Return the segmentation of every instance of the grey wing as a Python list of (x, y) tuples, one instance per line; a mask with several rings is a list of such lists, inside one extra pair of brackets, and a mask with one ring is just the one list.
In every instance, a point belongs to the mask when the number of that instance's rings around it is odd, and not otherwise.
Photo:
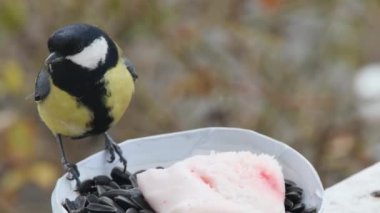
[(35, 85), (35, 90), (34, 97), (35, 101), (40, 101), (45, 99), (48, 95), (50, 91), (49, 74), (45, 69), (42, 69), (39, 73), (36, 80)]
[(127, 58), (125, 56), (124, 61), (124, 62), (133, 79), (135, 81), (138, 77), (138, 76), (136, 72), (134, 64)]

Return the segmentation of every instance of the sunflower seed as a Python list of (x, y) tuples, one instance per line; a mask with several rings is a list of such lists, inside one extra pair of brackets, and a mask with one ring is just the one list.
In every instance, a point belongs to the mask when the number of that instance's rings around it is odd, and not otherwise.
[(101, 213), (99, 212), (106, 213), (116, 213), (117, 211), (118, 210), (114, 207), (110, 206), (97, 203), (90, 203), (90, 204), (86, 206), (86, 210), (88, 210), (90, 212), (94, 212)]
[(85, 196), (79, 196), (74, 200), (76, 201), (74, 201), (77, 208), (77, 209), (82, 210), (84, 209), (85, 205), (87, 200)]
[(114, 167), (111, 172), (111, 176), (114, 181), (120, 185), (127, 184), (131, 184), (130, 180), (129, 179), (130, 174), (127, 170), (125, 173), (123, 169), (119, 167)]
[(286, 198), (290, 200), (294, 203), (297, 203), (301, 201), (302, 197), (301, 195), (296, 192), (287, 192), (286, 194)]
[(286, 198), (284, 202), (286, 212), (287, 211), (288, 211), (292, 209), (294, 205), (294, 203), (290, 200)]
[(285, 179), (285, 191), (286, 189), (285, 197), (286, 195), (284, 203), (286, 212), (287, 213), (316, 213), (318, 209), (314, 208), (310, 208), (306, 209), (306, 205), (302, 202), (303, 198), (303, 189), (297, 186), (297, 184), (291, 180)]
[(305, 208), (305, 205), (302, 203), (297, 203), (299, 204), (295, 204), (291, 210), (293, 213), (302, 213)]
[(98, 195), (100, 195), (107, 191), (109, 191), (102, 185), (96, 185), (96, 187)]
[(94, 194), (88, 194), (90, 195), (86, 195), (88, 196), (86, 197), (88, 202), (91, 203), (98, 203), (99, 202), (99, 198)]
[(124, 213), (139, 213), (137, 212), (139, 211), (134, 208), (131, 208), (127, 209), (128, 210)]
[(112, 180), (109, 184), (110, 187), (114, 189), (120, 189), (121, 188), (119, 184), (117, 182), (113, 181)]
[(66, 198), (65, 201), (65, 203), (64, 204), (69, 211), (70, 212), (77, 209), (76, 205), (74, 201), (70, 201), (70, 200)]
[(153, 211), (145, 209), (141, 210), (140, 209), (139, 213), (155, 213)]
[(122, 189), (126, 189), (127, 190), (133, 188), (133, 186), (129, 184), (124, 184), (126, 185), (121, 185), (120, 188)]
[(286, 179), (285, 180), (285, 185), (286, 187), (295, 186), (296, 184), (296, 183), (290, 180)]
[(115, 202), (110, 198), (103, 196), (101, 197), (99, 197), (99, 203), (102, 204), (108, 205), (112, 207), (115, 207), (116, 208), (118, 212), (123, 212), (126, 210), (121, 207)]
[(306, 209), (302, 212), (305, 213), (317, 213), (317, 209), (315, 208), (307, 208), (309, 209)]
[(130, 200), (131, 200), (135, 203), (142, 209), (151, 209), (149, 205), (145, 200), (145, 199), (142, 194), (140, 190), (136, 188), (132, 189), (134, 191), (131, 191), (131, 196)]
[(109, 206), (113, 206), (115, 205), (114, 201), (110, 198), (109, 197), (101, 196), (100, 198), (99, 196), (99, 200), (98, 198), (100, 204), (109, 205)]
[(96, 189), (94, 188), (95, 184), (93, 180), (91, 179), (87, 179), (89, 180), (86, 180), (80, 183), (81, 184), (77, 187), (76, 191), (80, 192), (78, 193), (82, 195), (83, 195), (94, 192)]
[(104, 196), (108, 197), (113, 198), (117, 196), (121, 196), (129, 198), (130, 196), (131, 198), (131, 192), (133, 189), (126, 190), (124, 189), (112, 189), (114, 190), (110, 190), (105, 192), (100, 195), (100, 196)]
[(108, 184), (112, 181), (111, 180), (108, 176), (104, 175), (101, 175), (94, 177), (93, 180), (96, 185), (110, 185)]
[(303, 191), (304, 190), (299, 187), (295, 186), (290, 186), (292, 187), (289, 187), (285, 190), (288, 192), (296, 192), (300, 195), (302, 196), (303, 192)]
[(138, 187), (137, 178), (137, 174), (141, 173), (147, 170), (140, 170), (134, 173), (129, 176), (129, 179), (133, 187)]
[(103, 188), (107, 191), (114, 190), (115, 188), (107, 185), (103, 185)]
[(128, 198), (121, 196), (118, 196), (114, 197), (115, 204), (116, 202), (122, 209), (127, 210), (127, 209), (132, 207), (134, 208), (138, 208), (138, 206)]

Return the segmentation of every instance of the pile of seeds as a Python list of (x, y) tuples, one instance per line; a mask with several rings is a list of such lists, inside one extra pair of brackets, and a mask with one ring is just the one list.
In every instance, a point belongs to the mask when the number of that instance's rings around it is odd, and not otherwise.
[[(67, 198), (63, 204), (64, 208), (70, 213), (134, 213), (155, 213), (149, 205), (138, 188), (136, 175), (145, 170), (141, 170), (134, 173), (124, 172), (120, 167), (115, 167), (111, 172), (110, 177), (104, 175), (100, 175), (84, 181), (78, 186), (77, 191), (79, 195), (75, 200), (71, 201)], [(285, 187), (286, 191), (285, 202), (284, 202), (286, 213), (317, 213), (317, 208), (306, 208), (303, 202), (303, 190), (299, 187), (293, 181), (285, 180)]]
[(98, 213), (102, 212), (117, 213), (155, 213), (145, 200), (140, 190), (138, 189), (136, 175), (144, 170), (132, 174), (128, 172), (123, 172), (122, 168), (116, 167), (111, 172), (111, 178), (104, 175), (100, 175), (82, 182), (77, 189), (79, 196), (73, 201), (66, 199), (63, 205), (69, 213)]
[(301, 201), (303, 201), (303, 189), (297, 186), (297, 184), (290, 180), (285, 180), (285, 200), (284, 202), (286, 213), (317, 213), (317, 209), (315, 208), (306, 208), (305, 204)]

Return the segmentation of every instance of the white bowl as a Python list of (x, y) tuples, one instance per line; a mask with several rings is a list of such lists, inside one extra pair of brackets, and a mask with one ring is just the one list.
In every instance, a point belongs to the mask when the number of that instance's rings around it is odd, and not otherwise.
[[(211, 151), (221, 152), (226, 151), (241, 151), (246, 150), (256, 153), (266, 153), (275, 156), (282, 166), (285, 178), (293, 181), (304, 190), (304, 200), (308, 207), (317, 207), (319, 213), (323, 213), (323, 194), (324, 190), (318, 174), (310, 163), (299, 153), (287, 145), (273, 139), (250, 130), (234, 128), (221, 128), (206, 128), (147, 137), (128, 140), (120, 144), (121, 147), (128, 161), (128, 170), (132, 172), (142, 169), (146, 169), (158, 166), (167, 166), (191, 156), (199, 154), (207, 154)], [(112, 168), (119, 164), (116, 159), (112, 164), (106, 163), (107, 156), (103, 150), (81, 161), (77, 164), (81, 173), (81, 180), (89, 179), (97, 175), (105, 174), (109, 175)], [(65, 198), (74, 199), (78, 195), (74, 191), (75, 185), (74, 181), (68, 181), (63, 175), (57, 182), (51, 198), (53, 213), (67, 213), (62, 204)]]

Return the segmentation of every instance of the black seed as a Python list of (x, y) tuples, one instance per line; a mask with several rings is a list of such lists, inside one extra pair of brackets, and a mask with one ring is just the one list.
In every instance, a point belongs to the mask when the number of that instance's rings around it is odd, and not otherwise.
[(285, 180), (285, 186), (288, 187), (292, 186), (296, 186), (296, 183), (290, 180), (286, 179)]
[(118, 196), (114, 197), (114, 200), (122, 209), (127, 210), (127, 209), (132, 207), (134, 208), (138, 208), (138, 206), (128, 198), (121, 196)]
[(291, 210), (293, 213), (303, 213), (301, 212), (305, 209), (305, 205), (302, 203), (298, 203), (300, 204), (295, 204)]
[(305, 213), (317, 213), (317, 209), (315, 208), (307, 208), (309, 209), (306, 209), (302, 212)]
[(141, 210), (140, 209), (139, 213), (155, 213), (153, 211), (145, 209)]
[(129, 176), (129, 179), (133, 187), (138, 187), (137, 178), (137, 174), (141, 173), (147, 170), (140, 170), (134, 173)]
[(137, 179), (136, 176), (131, 175), (129, 178), (133, 187), (138, 187)]
[(83, 210), (85, 206), (87, 199), (85, 196), (78, 196), (75, 200), (75, 202), (74, 200), (76, 206), (78, 210)]
[(124, 213), (125, 209), (122, 208), (110, 198), (102, 196), (102, 197), (99, 198), (99, 203), (102, 204), (108, 205), (114, 207), (119, 211), (117, 212), (122, 212)]
[(101, 213), (99, 212), (106, 213), (116, 213), (117, 211), (118, 210), (114, 207), (113, 207), (106, 205), (95, 203), (91, 203), (85, 208), (90, 212), (94, 212)]
[(128, 190), (122, 189), (112, 189), (114, 190), (110, 190), (105, 192), (100, 195), (100, 196), (104, 196), (108, 197), (113, 198), (117, 196), (131, 197), (131, 190), (134, 190), (132, 189)]
[(91, 179), (87, 179), (89, 180), (86, 180), (80, 183), (80, 185), (78, 186), (76, 191), (80, 192), (78, 193), (82, 195), (83, 195), (94, 192), (96, 189), (94, 188), (95, 184), (93, 180)]
[(133, 188), (133, 186), (129, 184), (124, 184), (126, 185), (121, 185), (120, 188), (123, 189), (128, 189), (126, 190)]
[(301, 201), (302, 197), (299, 193), (295, 192), (290, 192), (286, 193), (286, 198), (290, 200), (294, 203), (297, 203)]
[(91, 203), (98, 203), (99, 202), (99, 198), (94, 194), (90, 194), (86, 197), (88, 202)]
[(294, 204), (291, 200), (287, 199), (286, 198), (284, 203), (285, 207), (285, 210), (288, 211), (292, 209), (294, 205)]
[(142, 194), (140, 190), (136, 188), (135, 187), (131, 193), (131, 197), (130, 200), (131, 200), (135, 203), (142, 209), (148, 209), (150, 210), (151, 208), (149, 204), (145, 201), (145, 199)]
[(114, 167), (111, 172), (111, 176), (114, 181), (120, 185), (127, 184), (131, 184), (131, 183), (129, 179), (130, 173), (127, 171), (128, 172), (124, 173), (123, 169), (119, 167)]
[(111, 180), (108, 176), (102, 175), (100, 175), (95, 177), (94, 176), (93, 181), (96, 183), (94, 184), (101, 185), (108, 185), (111, 181)]
[(104, 185), (102, 185), (105, 190), (108, 191), (116, 189), (115, 188), (110, 186)]
[(107, 191), (107, 189), (102, 185), (97, 185), (96, 187), (98, 195), (100, 195)]
[(305, 209), (306, 207), (304, 203), (302, 201), (303, 193), (303, 189), (297, 186), (297, 184), (291, 180), (285, 179), (285, 192), (286, 190), (285, 197), (284, 205), (285, 207), (286, 213), (317, 213), (317, 209), (315, 208), (311, 208)]
[(77, 206), (76, 206), (75, 202), (71, 201), (70, 200), (66, 198), (65, 201), (65, 205), (66, 207), (69, 211), (70, 212), (74, 210), (77, 210)]
[(163, 169), (165, 168), (161, 166), (157, 166), (156, 169)]
[(131, 208), (127, 209), (128, 210), (124, 213), (139, 213), (137, 212), (139, 211), (134, 208)]
[(99, 203), (102, 204), (112, 206), (114, 206), (115, 203), (114, 202), (111, 198), (103, 196), (99, 197)]
[(119, 184), (117, 182), (113, 181), (111, 181), (109, 185), (111, 188), (116, 189), (120, 189), (121, 188)]
[(292, 187), (288, 187), (286, 190), (287, 194), (289, 192), (296, 192), (302, 196), (303, 192), (303, 189), (299, 188), (301, 187), (294, 186), (290, 186)]

